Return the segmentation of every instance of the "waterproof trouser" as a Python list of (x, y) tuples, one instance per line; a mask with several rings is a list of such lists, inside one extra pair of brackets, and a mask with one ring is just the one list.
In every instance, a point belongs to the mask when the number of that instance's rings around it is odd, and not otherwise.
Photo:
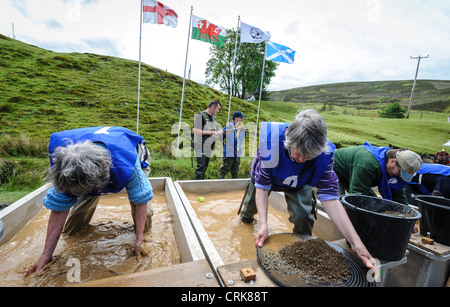
[[(297, 190), (284, 191), (285, 197), (287, 204), (287, 209), (289, 213), (289, 221), (294, 224), (293, 233), (304, 235), (312, 235), (312, 230), (314, 223), (314, 219), (311, 213), (312, 205), (312, 186), (306, 185)], [(244, 196), (243, 203), (243, 207), (240, 215), (247, 218), (252, 218), (257, 212), (257, 208), (255, 199), (256, 189), (253, 183), (250, 181), (247, 193)]]
[(197, 180), (203, 180), (205, 176), (205, 173), (207, 169), (209, 163), (210, 157), (206, 155), (204, 154), (206, 153), (196, 153), (196, 157), (197, 165), (195, 170), (195, 174), (194, 179)]
[(240, 157), (223, 157), (223, 162), (221, 168), (220, 167), (219, 179), (224, 179), (227, 173), (230, 172), (233, 179), (237, 179), (238, 177), (239, 168), (240, 162)]

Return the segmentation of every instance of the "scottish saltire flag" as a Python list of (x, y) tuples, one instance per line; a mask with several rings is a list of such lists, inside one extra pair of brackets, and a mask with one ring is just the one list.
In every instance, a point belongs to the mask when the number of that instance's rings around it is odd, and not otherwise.
[(266, 59), (269, 60), (278, 62), (282, 62), (286, 63), (293, 64), (294, 61), (295, 51), (288, 47), (268, 41), (266, 44), (267, 44), (267, 48)]
[(178, 21), (178, 16), (176, 12), (170, 8), (163, 4), (155, 0), (143, 0), (143, 23), (162, 24), (172, 27), (176, 28)]

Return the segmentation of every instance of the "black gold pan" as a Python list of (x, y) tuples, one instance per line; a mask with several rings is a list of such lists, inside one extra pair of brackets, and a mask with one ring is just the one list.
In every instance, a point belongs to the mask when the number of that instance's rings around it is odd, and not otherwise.
[(347, 261), (351, 275), (340, 282), (324, 282), (321, 278), (313, 276), (297, 271), (287, 270), (278, 264), (272, 265), (269, 261), (276, 262), (280, 261), (279, 250), (286, 246), (288, 246), (299, 240), (303, 241), (316, 239), (315, 237), (295, 234), (291, 233), (283, 233), (269, 236), (262, 247), (257, 247), (257, 258), (260, 265), (266, 274), (281, 286), (290, 287), (370, 287), (375, 286), (375, 283), (369, 281), (368, 274), (368, 270), (364, 265), (360, 259), (350, 252), (332, 243), (324, 241), (331, 247), (342, 255)]

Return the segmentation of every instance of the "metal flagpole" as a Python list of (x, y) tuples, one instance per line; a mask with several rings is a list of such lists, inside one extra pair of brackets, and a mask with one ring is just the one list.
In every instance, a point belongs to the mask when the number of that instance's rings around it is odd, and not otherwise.
[(254, 149), (253, 155), (255, 155), (256, 151), (256, 142), (258, 127), (259, 115), (260, 109), (260, 105), (262, 92), (264, 73), (265, 64), (267, 49), (267, 42), (265, 42), (265, 47), (263, 65), (261, 79), (260, 91), (259, 96), (258, 110), (257, 115), (256, 126), (255, 133), (254, 144), (253, 151)]
[(181, 102), (180, 112), (179, 123), (178, 131), (177, 146), (177, 156), (178, 158), (179, 145), (179, 141), (181, 126), (182, 115), (183, 107), (184, 93), (185, 89), (186, 75), (187, 60), (188, 58), (189, 44), (191, 33), (192, 14), (193, 10), (193, 6), (191, 6), (191, 10), (190, 17), (188, 35), (187, 44), (186, 55), (184, 72), (183, 81), (182, 93)]
[(140, 94), (140, 89), (141, 69), (141, 43), (142, 29), (143, 9), (143, 0), (141, 0), (140, 11), (140, 27), (139, 46), (139, 70), (138, 77), (138, 93), (137, 112), (137, 124), (136, 133), (138, 133), (139, 129), (139, 122)]
[(231, 103), (233, 91), (234, 78), (235, 70), (235, 64), (237, 48), (238, 34), (239, 27), (240, 21), (240, 16), (238, 16), (238, 20), (236, 32), (235, 45), (234, 56), (233, 60), (232, 75), (230, 91), (229, 103), (228, 112), (227, 123), (229, 122), (231, 106)]

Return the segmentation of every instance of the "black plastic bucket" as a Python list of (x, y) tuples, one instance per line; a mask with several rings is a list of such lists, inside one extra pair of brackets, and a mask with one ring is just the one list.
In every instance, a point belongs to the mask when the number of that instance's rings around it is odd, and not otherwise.
[(450, 199), (439, 197), (425, 195), (415, 196), (419, 207), (419, 210), (422, 215), (420, 222), (420, 234), (425, 237), (429, 231), (430, 232), (430, 236), (435, 242), (450, 246)]
[(377, 197), (350, 194), (341, 197), (341, 201), (344, 206), (351, 221), (356, 231), (364, 244), (372, 256), (380, 260), (389, 261), (396, 261), (400, 260), (404, 257), (408, 243), (416, 222), (421, 216), (420, 212), (408, 206), (395, 202)]

